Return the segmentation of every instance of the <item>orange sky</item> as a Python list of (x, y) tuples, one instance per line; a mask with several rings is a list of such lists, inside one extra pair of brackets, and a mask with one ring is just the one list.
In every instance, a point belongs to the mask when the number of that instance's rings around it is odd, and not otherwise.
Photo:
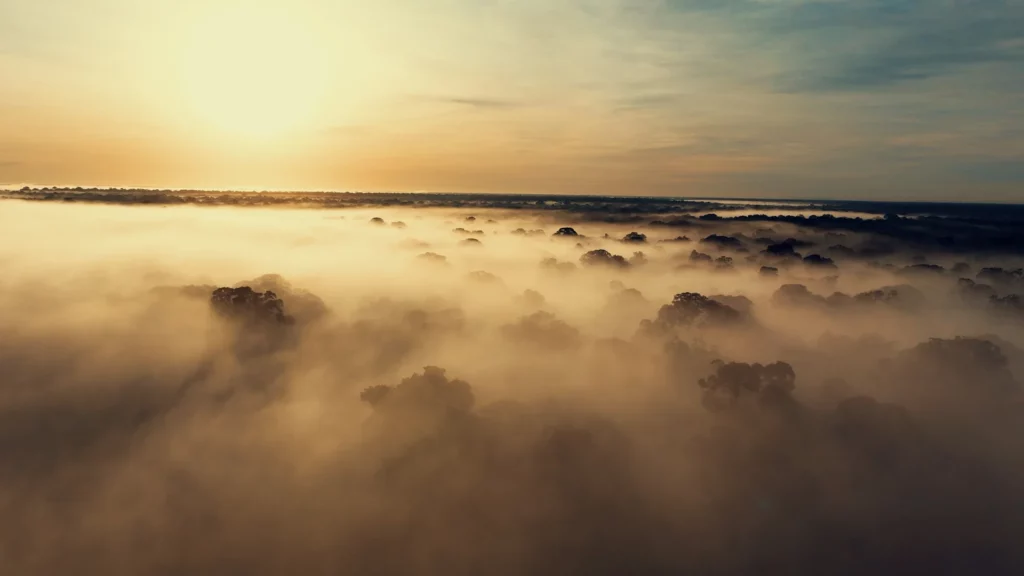
[[(887, 11), (856, 2), (737, 2), (715, 8), (696, 0), (521, 0), (353, 1), (301, 0), (91, 0), (0, 0), (0, 184), (287, 189), (335, 189), (881, 198), (1023, 200), (1024, 124), (1020, 33), (1008, 24), (1024, 21), (1015, 4), (1004, 4), (988, 19), (945, 6), (914, 4), (920, 18), (893, 19)], [(925, 42), (931, 26), (957, 41), (941, 49)]]

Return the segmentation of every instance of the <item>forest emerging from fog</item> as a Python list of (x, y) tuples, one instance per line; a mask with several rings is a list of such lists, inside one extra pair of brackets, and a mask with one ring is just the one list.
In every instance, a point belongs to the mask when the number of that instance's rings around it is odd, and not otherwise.
[(0, 200), (0, 474), (0, 572), (13, 575), (278, 574), (566, 575), (1024, 574), (1024, 416), (1024, 210), (1016, 206), (737, 202), (454, 195), (304, 195), (25, 189)]

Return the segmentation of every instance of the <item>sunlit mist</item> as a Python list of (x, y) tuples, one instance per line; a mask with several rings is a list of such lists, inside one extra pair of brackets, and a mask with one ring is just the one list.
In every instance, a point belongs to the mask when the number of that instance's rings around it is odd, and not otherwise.
[(0, 193), (0, 229), (14, 241), (0, 245), (0, 556), (7, 573), (22, 575), (252, 574), (506, 575), (623, 574), (941, 574), (976, 568), (988, 576), (1020, 574), (1024, 481), (1021, 381), (1024, 376), (1024, 281), (1020, 208), (983, 205), (690, 201), (627, 198), (409, 194), (301, 194), (30, 189)]

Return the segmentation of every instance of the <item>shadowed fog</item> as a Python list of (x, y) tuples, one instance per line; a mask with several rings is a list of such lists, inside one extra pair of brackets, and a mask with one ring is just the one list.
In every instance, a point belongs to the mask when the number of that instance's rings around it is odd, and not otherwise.
[(743, 205), (731, 217), (723, 205), (571, 208), (527, 199), (470, 206), (443, 198), (427, 206), (379, 205), (338, 209), (0, 201), (0, 500), (0, 572), (13, 575), (282, 574), (562, 575), (567, 574), (1024, 574), (1024, 411), (1019, 383), (1024, 377), (1024, 290), (1019, 223), (993, 214), (904, 214), (896, 207), (811, 207), (772, 216)]

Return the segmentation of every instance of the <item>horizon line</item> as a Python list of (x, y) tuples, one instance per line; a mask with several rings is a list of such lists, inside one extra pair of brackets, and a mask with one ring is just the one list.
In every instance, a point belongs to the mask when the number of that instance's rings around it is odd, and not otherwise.
[(454, 196), (511, 196), (576, 199), (587, 198), (604, 198), (618, 200), (648, 200), (671, 201), (777, 203), (826, 204), (896, 204), (943, 205), (947, 204), (968, 205), (995, 205), (1022, 206), (1024, 202), (989, 200), (903, 200), (899, 199), (883, 200), (840, 198), (828, 199), (814, 198), (760, 197), (720, 196), (620, 195), (585, 193), (489, 192), (465, 192), (430, 190), (367, 190), (255, 188), (173, 188), (159, 187), (55, 185), (25, 184), (0, 184), (0, 192), (37, 192), (48, 191), (65, 192), (112, 191), (123, 192), (178, 193), (274, 194), (336, 194)]

